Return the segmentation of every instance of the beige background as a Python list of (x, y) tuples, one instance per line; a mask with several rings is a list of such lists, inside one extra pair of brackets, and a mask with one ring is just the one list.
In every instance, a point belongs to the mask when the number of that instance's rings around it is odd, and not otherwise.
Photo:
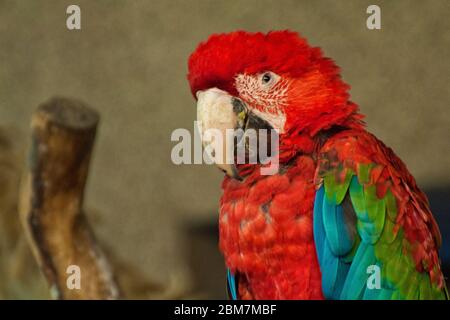
[[(175, 283), (184, 290), (204, 290), (207, 297), (222, 297), (222, 266), (211, 229), (207, 224), (215, 222), (222, 175), (215, 168), (206, 166), (176, 166), (171, 163), (170, 152), (173, 145), (169, 138), (173, 129), (183, 127), (192, 130), (195, 116), (195, 106), (186, 81), (187, 59), (198, 43), (213, 33), (237, 30), (262, 31), (287, 28), (301, 32), (314, 45), (319, 46), (342, 67), (344, 79), (352, 86), (351, 95), (366, 115), (369, 129), (394, 149), (407, 164), (421, 186), (431, 188), (450, 185), (449, 158), (450, 117), (449, 110), (449, 76), (450, 36), (449, 1), (347, 1), (112, 1), (0, 0), (0, 126), (14, 131), (19, 149), (24, 150), (27, 139), (30, 114), (37, 105), (56, 94), (82, 99), (101, 112), (101, 119), (87, 191), (86, 207), (91, 209), (97, 235), (121, 258), (136, 267), (147, 277), (163, 283)], [(375, 2), (382, 7), (382, 31), (366, 30), (366, 7)], [(82, 12), (82, 31), (66, 30), (66, 7), (73, 3), (80, 4)], [(199, 267), (204, 275), (199, 278)]]

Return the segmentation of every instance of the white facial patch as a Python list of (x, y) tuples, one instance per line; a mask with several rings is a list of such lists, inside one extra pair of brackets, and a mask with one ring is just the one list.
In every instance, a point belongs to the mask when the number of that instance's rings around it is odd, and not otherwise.
[(238, 74), (235, 79), (235, 86), (241, 98), (246, 102), (253, 113), (269, 123), (273, 128), (277, 129), (279, 133), (283, 133), (286, 120), (286, 116), (283, 111), (284, 107), (287, 103), (287, 99), (288, 83), (279, 77), (272, 83), (265, 85), (261, 82), (261, 75), (254, 75)]

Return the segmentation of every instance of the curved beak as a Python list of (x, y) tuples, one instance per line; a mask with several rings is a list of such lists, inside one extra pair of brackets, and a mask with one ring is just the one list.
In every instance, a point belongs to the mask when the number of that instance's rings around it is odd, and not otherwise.
[(240, 179), (239, 175), (234, 162), (234, 143), (233, 134), (238, 128), (244, 129), (247, 112), (245, 104), (239, 99), (230, 95), (225, 91), (215, 88), (196, 92), (197, 100), (197, 119), (201, 139), (206, 152), (214, 163), (229, 176), (235, 178)]

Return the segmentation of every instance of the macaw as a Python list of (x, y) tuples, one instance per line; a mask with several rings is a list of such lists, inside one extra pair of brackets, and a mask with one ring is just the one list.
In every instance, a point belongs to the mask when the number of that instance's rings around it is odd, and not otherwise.
[(324, 56), (320, 48), (311, 46), (296, 32), (284, 30), (265, 33), (240, 31), (213, 35), (199, 45), (189, 58), (187, 76), (192, 94), (197, 101), (197, 112), (202, 128), (216, 128), (220, 131), (263, 127), (275, 130), (278, 134), (277, 160), (280, 166), (274, 174), (263, 175), (260, 170), (268, 163), (216, 163), (226, 174), (223, 180), (219, 214), (219, 247), (225, 259), (229, 293), (232, 299), (447, 299), (448, 295), (438, 253), (441, 242), (441, 235), (425, 194), (421, 191), (405, 165), (392, 150), (367, 130), (358, 106), (349, 97), (349, 86), (342, 79), (334, 61)]

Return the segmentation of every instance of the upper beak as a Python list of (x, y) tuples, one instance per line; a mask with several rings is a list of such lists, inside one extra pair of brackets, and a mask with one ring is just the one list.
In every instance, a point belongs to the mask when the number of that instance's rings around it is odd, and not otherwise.
[[(244, 128), (247, 109), (244, 103), (239, 99), (230, 95), (226, 92), (216, 88), (196, 92), (197, 100), (197, 119), (202, 139), (203, 147), (211, 149), (214, 159), (215, 164), (228, 175), (235, 178), (240, 179), (238, 172), (234, 163), (234, 159), (228, 157), (233, 154), (234, 149), (233, 140), (228, 139), (230, 133), (237, 129)], [(211, 137), (207, 138), (208, 130), (214, 129), (216, 134), (220, 134), (222, 139), (222, 144), (214, 142)]]

